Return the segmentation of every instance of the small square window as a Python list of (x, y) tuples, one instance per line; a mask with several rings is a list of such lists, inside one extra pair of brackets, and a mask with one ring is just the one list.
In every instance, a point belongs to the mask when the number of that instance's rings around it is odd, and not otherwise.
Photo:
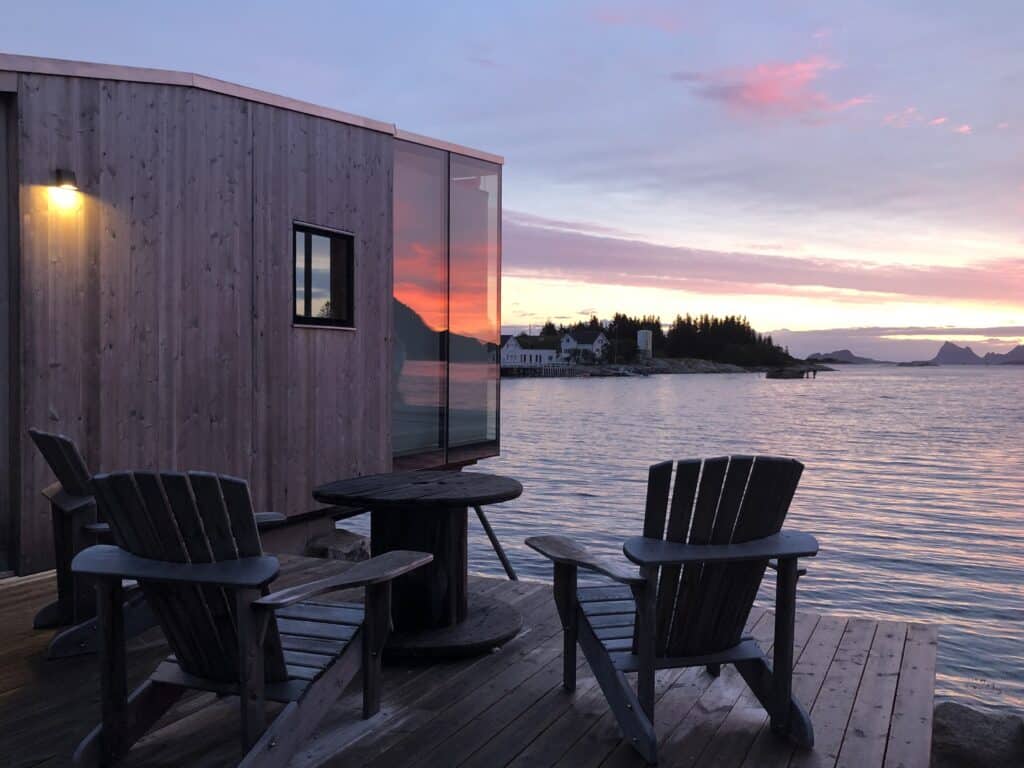
[(354, 236), (348, 233), (318, 228), (303, 224), (293, 224), (295, 277), (294, 322), (298, 324), (354, 328)]

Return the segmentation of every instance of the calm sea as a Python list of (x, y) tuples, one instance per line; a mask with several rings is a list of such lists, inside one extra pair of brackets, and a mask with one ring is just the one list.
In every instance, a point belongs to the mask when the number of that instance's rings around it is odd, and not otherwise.
[[(517, 477), (526, 489), (519, 500), (491, 508), (490, 518), (521, 576), (550, 579), (550, 565), (521, 544), (524, 537), (543, 532), (568, 533), (597, 549), (620, 554), (622, 539), (641, 530), (647, 467), (655, 461), (733, 453), (766, 453), (796, 457), (807, 465), (787, 524), (816, 534), (822, 551), (799, 586), (799, 607), (848, 615), (917, 620), (941, 624), (937, 696), (988, 709), (1024, 709), (1024, 368), (907, 368), (853, 366), (806, 381), (776, 381), (753, 375), (674, 375), (616, 379), (523, 379), (502, 381), (502, 455), (478, 468)], [(481, 572), (502, 572), (475, 520), (471, 522), (471, 569)]]

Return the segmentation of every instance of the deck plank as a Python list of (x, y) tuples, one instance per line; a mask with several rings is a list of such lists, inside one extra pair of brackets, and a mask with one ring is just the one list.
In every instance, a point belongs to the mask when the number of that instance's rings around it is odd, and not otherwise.
[(809, 768), (835, 764), (844, 738), (856, 695), (861, 682), (872, 643), (877, 630), (877, 622), (856, 618), (850, 620), (810, 713), (815, 735), (815, 749), (796, 751), (790, 763), (793, 768)]
[(901, 664), (884, 764), (885, 768), (929, 768), (933, 711), (933, 698), (938, 637), (937, 628), (919, 624), (910, 624), (907, 629), (907, 637)]
[(883, 620), (878, 625), (870, 652), (836, 764), (838, 768), (861, 768), (866, 765), (879, 765), (883, 763), (902, 658), (907, 637), (907, 624)]

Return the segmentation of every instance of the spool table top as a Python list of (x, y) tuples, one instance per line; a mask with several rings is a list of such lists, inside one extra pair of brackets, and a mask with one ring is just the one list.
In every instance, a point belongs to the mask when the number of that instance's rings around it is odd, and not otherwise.
[(443, 470), (421, 470), (378, 474), (332, 482), (317, 487), (312, 494), (318, 502), (339, 505), (350, 504), (361, 505), (374, 510), (423, 507), (436, 509), (440, 507), (460, 508), (497, 503), (517, 498), (522, 494), (522, 485), (512, 478), (486, 473)]

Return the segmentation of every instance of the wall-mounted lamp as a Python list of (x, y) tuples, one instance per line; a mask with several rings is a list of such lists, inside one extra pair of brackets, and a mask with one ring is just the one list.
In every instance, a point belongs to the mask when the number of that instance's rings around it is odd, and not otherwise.
[(78, 188), (75, 172), (65, 169), (56, 169), (53, 185), (48, 188), (50, 201), (60, 212), (67, 213), (77, 211), (81, 206), (81, 195)]
[(58, 188), (70, 190), (78, 190), (77, 180), (74, 172), (66, 169), (56, 169), (56, 185)]

